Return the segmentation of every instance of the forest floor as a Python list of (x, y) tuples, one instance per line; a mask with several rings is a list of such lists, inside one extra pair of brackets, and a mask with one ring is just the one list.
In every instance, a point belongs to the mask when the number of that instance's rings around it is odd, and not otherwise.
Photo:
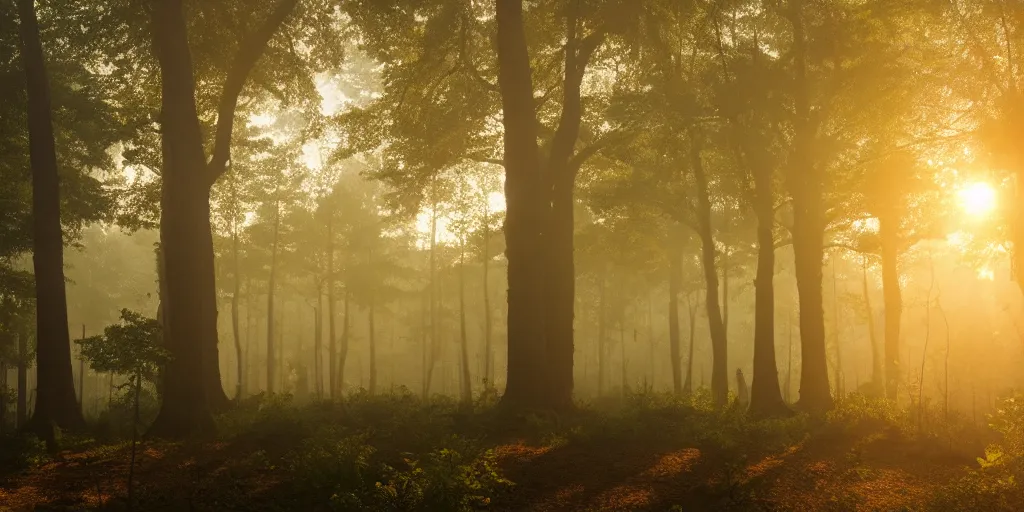
[[(713, 413), (676, 405), (629, 406), (612, 413), (586, 409), (567, 418), (527, 418), (519, 422), (453, 407), (382, 405), (371, 400), (359, 406), (262, 406), (222, 421), (220, 440), (187, 444), (145, 440), (139, 445), (133, 492), (137, 510), (499, 510), (519, 511), (612, 510), (925, 510), (934, 494), (975, 467), (983, 445), (935, 435), (916, 435), (868, 410), (816, 419), (803, 416), (768, 422), (749, 422), (737, 413)], [(126, 510), (130, 444), (87, 441), (51, 456), (40, 455), (16, 471), (0, 471), (0, 510)]]

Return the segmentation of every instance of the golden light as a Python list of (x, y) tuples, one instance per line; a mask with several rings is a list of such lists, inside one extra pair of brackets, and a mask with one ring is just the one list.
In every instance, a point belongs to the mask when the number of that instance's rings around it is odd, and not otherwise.
[(984, 217), (990, 214), (996, 208), (996, 191), (989, 184), (982, 182), (975, 182), (966, 186), (959, 191), (959, 196), (961, 207), (966, 214), (975, 217)]

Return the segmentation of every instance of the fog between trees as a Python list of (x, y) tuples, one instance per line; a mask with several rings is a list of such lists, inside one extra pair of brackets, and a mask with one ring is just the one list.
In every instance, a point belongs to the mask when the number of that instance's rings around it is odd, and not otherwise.
[[(1024, 311), (1019, 284), (1019, 40), (1017, 7), (990, 2), (754, 2), (283, 1), (256, 6), (234, 2), (61, 2), (2, 6), (3, 84), (0, 243), (0, 375), (12, 397), (1, 425), (21, 424), (30, 416), (71, 429), (108, 408), (125, 376), (99, 373), (80, 361), (74, 339), (100, 334), (125, 307), (159, 320), (171, 358), (152, 390), (156, 434), (178, 437), (212, 429), (212, 415), (235, 399), (266, 392), (320, 400), (406, 388), (416, 394), (448, 394), (464, 400), (493, 391), (511, 409), (555, 409), (644, 389), (687, 394), (706, 387), (721, 406), (741, 394), (735, 373), (742, 372), (754, 415), (784, 415), (792, 408), (821, 412), (855, 391), (914, 407), (921, 401), (980, 420), (1002, 394), (1019, 386), (1024, 353)], [(67, 304), (60, 296), (62, 256)]]

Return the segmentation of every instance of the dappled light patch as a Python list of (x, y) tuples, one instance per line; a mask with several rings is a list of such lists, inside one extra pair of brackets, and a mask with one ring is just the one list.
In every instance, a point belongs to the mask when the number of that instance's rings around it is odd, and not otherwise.
[(662, 455), (653, 466), (642, 473), (640, 477), (658, 480), (669, 479), (674, 478), (685, 472), (690, 471), (693, 467), (701, 458), (701, 450), (694, 448), (687, 448)]

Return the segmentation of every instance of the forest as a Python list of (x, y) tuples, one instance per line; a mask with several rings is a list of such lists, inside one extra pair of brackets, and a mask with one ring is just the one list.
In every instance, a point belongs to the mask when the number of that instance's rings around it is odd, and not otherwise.
[(1012, 0), (0, 0), (0, 510), (608, 511), (1016, 511), (1024, 505), (1024, 1)]

